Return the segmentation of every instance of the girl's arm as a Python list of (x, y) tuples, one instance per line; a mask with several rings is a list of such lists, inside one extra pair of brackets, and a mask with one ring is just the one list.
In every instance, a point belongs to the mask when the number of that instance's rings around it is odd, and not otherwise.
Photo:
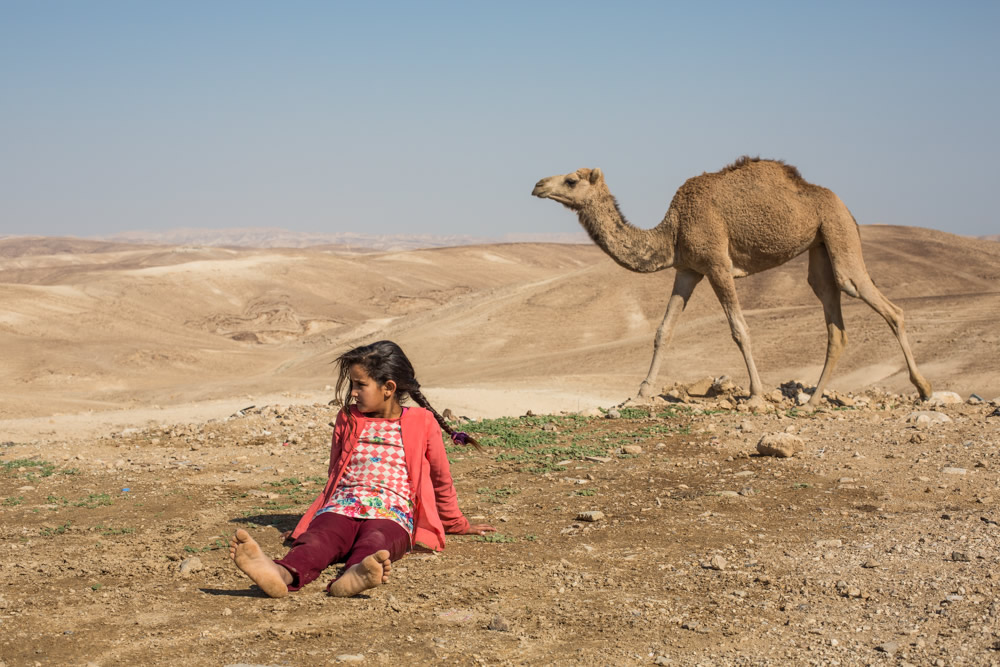
[(338, 414), (335, 423), (331, 444), (331, 448), (328, 469), (328, 477), (332, 474), (337, 460), (343, 448), (343, 440), (347, 432), (348, 424), (348, 419), (345, 411), (343, 408)]
[(449, 464), (442, 439), (441, 429), (434, 422), (428, 432), (427, 457), (430, 467), (430, 475), (435, 494), (436, 505), (438, 513), (447, 534), (466, 534), (470, 528), (470, 524), (460, 510), (457, 499), (457, 493), (454, 487)]

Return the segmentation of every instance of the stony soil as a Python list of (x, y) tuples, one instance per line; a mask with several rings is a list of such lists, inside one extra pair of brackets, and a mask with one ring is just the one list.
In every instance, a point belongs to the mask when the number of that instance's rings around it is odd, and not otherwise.
[[(237, 527), (247, 527), (271, 555), (283, 554), (281, 536), (322, 486), (334, 407), (261, 405), (208, 423), (139, 425), (84, 442), (57, 439), (2, 443), (0, 458), (0, 665), (122, 664), (319, 665), (340, 662), (371, 664), (870, 664), (967, 665), (1000, 664), (1000, 511), (1000, 414), (995, 403), (973, 401), (934, 407), (884, 393), (837, 397), (812, 415), (795, 408), (790, 397), (757, 414), (726, 398), (692, 399), (679, 389), (670, 400), (605, 415), (530, 416), (464, 424), (488, 444), (485, 453), (452, 449), (453, 470), (463, 510), (499, 527), (492, 538), (454, 537), (439, 555), (411, 555), (394, 565), (389, 584), (349, 600), (325, 596), (327, 576), (283, 600), (265, 598), (228, 560), (224, 543)], [(757, 455), (758, 440), (776, 432), (799, 436), (803, 450), (791, 459)], [(914, 411), (935, 411), (917, 422)]]

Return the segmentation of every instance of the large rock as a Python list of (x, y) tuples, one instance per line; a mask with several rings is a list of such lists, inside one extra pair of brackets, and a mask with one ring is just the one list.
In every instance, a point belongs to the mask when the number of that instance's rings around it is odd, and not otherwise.
[(714, 394), (713, 390), (713, 386), (715, 382), (713, 378), (707, 377), (692, 384), (687, 387), (687, 391), (688, 395), (698, 397), (707, 397)]
[(757, 444), (757, 451), (764, 456), (772, 456), (782, 458), (791, 457), (803, 450), (804, 446), (804, 442), (800, 437), (787, 433), (774, 433), (764, 435)]
[(936, 391), (925, 401), (925, 405), (933, 407), (937, 407), (947, 405), (959, 404), (963, 402), (962, 397), (957, 393), (949, 391)]
[(914, 411), (909, 414), (906, 419), (906, 423), (922, 424), (947, 423), (952, 421), (950, 417), (943, 413), (935, 411)]

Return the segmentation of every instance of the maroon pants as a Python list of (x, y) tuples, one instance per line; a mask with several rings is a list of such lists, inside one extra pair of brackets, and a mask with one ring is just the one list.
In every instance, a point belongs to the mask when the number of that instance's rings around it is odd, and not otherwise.
[(284, 567), (292, 574), (293, 583), (287, 587), (289, 591), (298, 590), (318, 577), (324, 569), (335, 563), (346, 561), (344, 571), (381, 549), (389, 550), (390, 560), (394, 562), (403, 556), (410, 549), (410, 536), (404, 528), (392, 520), (384, 519), (357, 519), (331, 512), (326, 512), (316, 516), (309, 525), (308, 529), (295, 540), (285, 557), (274, 562)]

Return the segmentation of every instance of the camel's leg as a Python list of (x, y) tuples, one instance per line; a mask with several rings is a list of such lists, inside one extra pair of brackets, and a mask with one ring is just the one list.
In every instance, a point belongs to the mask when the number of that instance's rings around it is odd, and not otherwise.
[(740, 349), (745, 361), (750, 378), (750, 401), (760, 402), (763, 392), (763, 386), (758, 374), (752, 355), (751, 343), (748, 329), (740, 307), (733, 277), (730, 273), (719, 272), (715, 274), (709, 275), (709, 279), (728, 319), (733, 339)]
[(869, 305), (886, 320), (896, 337), (903, 352), (908, 369), (910, 382), (916, 387), (921, 398), (926, 399), (930, 397), (932, 392), (931, 385), (921, 374), (918, 369), (910, 348), (905, 331), (903, 311), (886, 298), (876, 287), (866, 272), (854, 281), (859, 297)]
[(908, 369), (910, 382), (917, 388), (921, 398), (926, 399), (931, 395), (931, 384), (919, 373), (905, 333), (903, 311), (887, 299), (877, 288), (869, 276), (862, 258), (860, 237), (852, 218), (851, 233), (838, 234), (824, 229), (823, 233), (836, 278), (838, 288), (852, 296), (860, 298), (884, 318), (891, 328), (901, 346)]
[(809, 261), (808, 282), (823, 306), (828, 336), (828, 343), (825, 363), (814, 392), (807, 405), (812, 408), (816, 407), (822, 399), (823, 391), (846, 344), (847, 338), (841, 308), (840, 295), (829, 256), (825, 245), (810, 248)]
[(648, 398), (654, 394), (653, 386), (659, 371), (661, 360), (661, 354), (669, 344), (676, 323), (685, 308), (690, 297), (703, 275), (693, 271), (677, 270), (672, 292), (664, 318), (657, 331), (654, 341), (654, 349), (650, 367), (647, 376), (640, 386), (638, 394), (639, 398)]

